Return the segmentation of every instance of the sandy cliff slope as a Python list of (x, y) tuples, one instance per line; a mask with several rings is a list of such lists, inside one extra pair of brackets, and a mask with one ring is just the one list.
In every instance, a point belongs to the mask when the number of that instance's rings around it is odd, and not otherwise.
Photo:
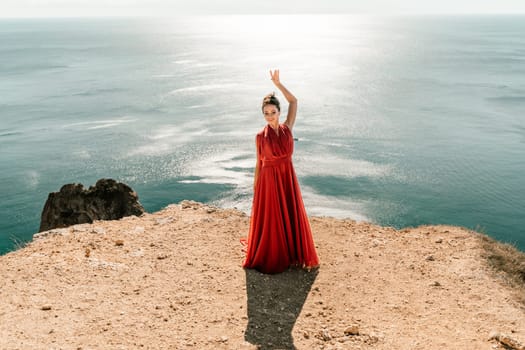
[(489, 341), (490, 332), (502, 332), (517, 341), (525, 342), (525, 309), (516, 296), (516, 292), (485, 264), (479, 235), (461, 228), (445, 226), (430, 226), (400, 230), (347, 220), (310, 217), (321, 266), (317, 271), (306, 271), (293, 269), (278, 275), (264, 275), (241, 267), (243, 255), (239, 239), (248, 233), (249, 217), (238, 211), (221, 209), (186, 201), (155, 213), (113, 221), (103, 221), (44, 232), (28, 246), (0, 257), (0, 349), (293, 349), (427, 349), (487, 349), (504, 348), (497, 340)]

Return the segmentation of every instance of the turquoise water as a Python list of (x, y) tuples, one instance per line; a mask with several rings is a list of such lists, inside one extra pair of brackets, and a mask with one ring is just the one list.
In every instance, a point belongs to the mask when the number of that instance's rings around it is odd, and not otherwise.
[(271, 68), (281, 68), (281, 79), (299, 99), (299, 112), (294, 132), (297, 140), (294, 161), (309, 214), (351, 218), (399, 227), (427, 224), (451, 224), (477, 229), (525, 250), (525, 180), (525, 117), (525, 16), (375, 17), (314, 15), (277, 16), (184, 16), (169, 20), (119, 19), (48, 19), (0, 20), (0, 193), (0, 254), (14, 249), (15, 242), (27, 242), (38, 229), (41, 211), (49, 192), (57, 191), (64, 183), (81, 182), (87, 187), (103, 176), (125, 182), (138, 192), (142, 204), (150, 212), (187, 198), (250, 212), (255, 133), (265, 125), (258, 106), (263, 95), (274, 90), (267, 71)]

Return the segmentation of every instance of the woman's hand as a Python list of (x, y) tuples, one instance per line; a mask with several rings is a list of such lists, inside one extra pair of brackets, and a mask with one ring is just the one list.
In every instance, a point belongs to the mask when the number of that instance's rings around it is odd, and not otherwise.
[(279, 71), (280, 70), (276, 69), (274, 71), (270, 70), (270, 74), (272, 82), (273, 82), (278, 88), (280, 84)]

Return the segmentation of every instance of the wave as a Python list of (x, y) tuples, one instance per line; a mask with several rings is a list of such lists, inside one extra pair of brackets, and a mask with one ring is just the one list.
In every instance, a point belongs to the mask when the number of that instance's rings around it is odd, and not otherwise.
[(69, 65), (51, 64), (17, 64), (19, 65), (8, 66), (1, 69), (2, 74), (11, 75), (23, 74), (23, 76), (36, 71), (55, 70), (66, 69), (71, 67)]
[(87, 159), (91, 159), (91, 153), (87, 150), (80, 150), (73, 152), (74, 158), (77, 159), (82, 159), (86, 160)]
[(164, 125), (158, 128), (152, 133), (145, 136), (147, 141), (146, 143), (131, 150), (125, 155), (129, 156), (158, 156), (172, 153), (178, 148), (193, 141), (197, 138), (201, 138), (210, 132), (207, 129), (201, 126), (202, 122), (198, 121), (191, 123), (187, 123), (181, 126), (168, 125)]
[[(97, 96), (100, 94), (118, 92), (126, 91), (126, 89), (120, 88), (97, 88), (99, 89), (95, 89), (78, 92), (72, 93), (71, 96), (80, 96), (82, 97)], [(62, 96), (56, 96), (59, 97), (64, 97)]]
[(252, 169), (254, 164), (253, 155), (243, 151), (232, 150), (210, 155), (208, 157), (199, 159), (193, 162), (187, 170), (190, 175), (198, 177), (198, 180), (190, 180), (195, 182), (206, 183), (229, 184), (235, 185), (239, 188), (250, 188), (253, 183), (253, 174)]
[(179, 59), (181, 60), (176, 60), (171, 62), (178, 65), (186, 65), (184, 66), (190, 65), (194, 68), (199, 68), (216, 67), (222, 64), (221, 62), (200, 62), (196, 60), (192, 59)]
[(374, 163), (369, 161), (349, 158), (345, 158), (331, 154), (317, 155), (303, 153), (294, 157), (294, 164), (297, 169), (299, 174), (304, 176), (313, 175), (321, 175), (340, 176), (349, 178), (356, 177), (379, 177), (387, 175), (392, 172), (392, 167), (389, 165)]
[(0, 137), (4, 137), (20, 135), (23, 134), (22, 132), (14, 131), (10, 132), (0, 132)]
[[(192, 177), (179, 181), (179, 183), (192, 184), (200, 183), (207, 184), (226, 184), (235, 185), (234, 190), (225, 193), (223, 197), (215, 201), (214, 204), (223, 207), (234, 207), (249, 214), (251, 208), (253, 180), (254, 154), (247, 150), (232, 150), (210, 155), (205, 158), (195, 159), (187, 171)], [(346, 198), (342, 199), (329, 195), (323, 195), (317, 192), (312, 186), (301, 185), (303, 196), (309, 215), (322, 216), (328, 216), (340, 218), (349, 218), (359, 221), (370, 221), (368, 217), (364, 214), (365, 210), (362, 203), (355, 202)], [(374, 174), (381, 174), (385, 172), (381, 167), (368, 162), (351, 160), (355, 164), (366, 165), (366, 171), (361, 169), (361, 173)], [(304, 169), (300, 169), (297, 173), (302, 177)], [(332, 159), (333, 162), (341, 162), (341, 159)], [(332, 170), (326, 170), (326, 174), (332, 174)], [(327, 165), (318, 165), (314, 167), (321, 168)], [(370, 167), (376, 169), (371, 171)]]
[(177, 60), (173, 61), (173, 63), (182, 65), (185, 64), (189, 64), (195, 62), (194, 60), (188, 59), (180, 59), (182, 60)]
[(501, 95), (503, 96), (491, 97), (487, 98), (487, 100), (492, 101), (508, 103), (525, 103), (525, 96), (521, 95), (520, 96), (510, 95)]
[[(370, 221), (370, 219), (365, 213), (365, 208), (361, 203), (353, 202), (347, 198), (343, 199), (339, 199), (334, 197), (320, 194), (310, 187), (301, 185), (301, 190), (306, 210), (309, 216), (327, 216), (342, 219), (350, 219), (358, 221)], [(225, 208), (235, 208), (244, 212), (248, 215), (250, 215), (253, 196), (252, 187), (247, 188), (237, 188), (224, 197), (213, 202), (214, 205)], [(191, 180), (195, 182), (200, 180)]]
[(322, 195), (318, 193), (313, 189), (307, 186), (302, 186), (302, 193), (305, 205), (308, 215), (317, 216), (328, 216), (343, 219), (347, 218), (358, 221), (371, 221), (364, 213), (365, 210), (361, 204), (357, 202), (352, 202), (349, 198), (340, 199), (330, 196)]
[(39, 172), (32, 170), (28, 170), (24, 175), (24, 177), (29, 188), (33, 190), (34, 189), (39, 185), (41, 176)]
[(169, 95), (192, 92), (206, 92), (214, 90), (229, 89), (233, 88), (238, 86), (240, 84), (232, 83), (228, 83), (224, 84), (208, 84), (188, 87), (176, 89), (169, 92)]
[(115, 119), (109, 119), (92, 121), (82, 122), (73, 123), (64, 125), (62, 128), (67, 129), (71, 128), (76, 129), (82, 129), (93, 130), (107, 128), (117, 126), (122, 124), (132, 122), (137, 120), (126, 116), (121, 118)]

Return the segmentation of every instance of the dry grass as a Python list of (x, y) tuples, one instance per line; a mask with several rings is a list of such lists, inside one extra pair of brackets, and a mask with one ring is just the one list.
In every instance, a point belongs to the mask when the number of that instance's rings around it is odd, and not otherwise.
[(518, 297), (521, 303), (525, 304), (525, 253), (520, 251), (514, 245), (499, 242), (491, 238), (484, 234), (480, 234), (482, 245), (485, 251), (485, 257), (487, 260), (489, 265), (499, 274), (504, 277), (505, 281), (518, 291)]
[(17, 250), (22, 249), (29, 244), (29, 242), (22, 239), (15, 235), (11, 235), (10, 238), (11, 242), (12, 241), (14, 246), (14, 250)]

